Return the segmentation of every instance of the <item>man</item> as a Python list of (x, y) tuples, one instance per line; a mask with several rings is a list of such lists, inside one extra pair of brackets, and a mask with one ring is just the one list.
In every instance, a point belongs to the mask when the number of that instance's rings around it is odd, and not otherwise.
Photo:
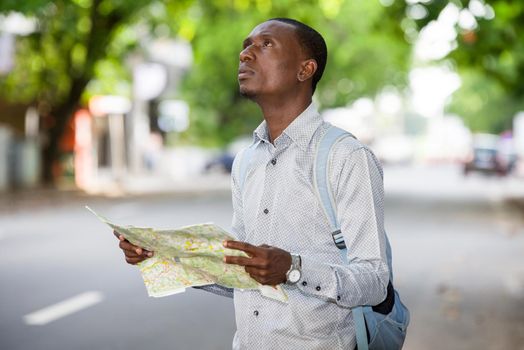
[[(348, 264), (344, 264), (332, 239), (330, 227), (314, 188), (313, 172), (316, 147), (329, 126), (320, 117), (311, 99), (326, 64), (327, 50), (322, 36), (311, 28), (295, 20), (276, 18), (257, 25), (244, 41), (240, 57), (238, 78), (241, 94), (259, 105), (265, 118), (254, 133), (254, 147), (245, 179), (239, 179), (240, 161), (235, 160), (232, 175), (233, 209), (233, 232), (239, 240), (224, 242), (226, 247), (245, 251), (250, 258), (226, 256), (225, 263), (241, 265), (258, 282), (268, 285), (282, 284), (289, 297), (288, 304), (263, 297), (258, 290), (235, 290), (234, 297), (237, 330), (233, 343), (233, 349), (355, 349), (356, 343), (351, 307), (362, 305), (377, 305), (386, 298), (389, 274), (386, 258), (386, 239), (383, 224), (383, 195), (382, 172), (377, 160), (369, 150), (353, 138), (345, 138), (335, 145), (330, 155), (328, 180), (332, 190), (338, 218), (348, 251)], [(120, 244), (128, 262), (134, 264), (152, 255), (122, 239)], [(236, 158), (242, 160), (242, 152)]]

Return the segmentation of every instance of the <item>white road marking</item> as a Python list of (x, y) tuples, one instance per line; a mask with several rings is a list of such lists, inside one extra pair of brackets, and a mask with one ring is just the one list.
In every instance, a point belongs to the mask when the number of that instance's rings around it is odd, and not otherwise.
[(100, 292), (94, 291), (89, 291), (55, 304), (29, 314), (24, 316), (25, 323), (29, 325), (44, 325), (51, 322), (74, 313), (94, 305), (102, 301), (104, 296)]

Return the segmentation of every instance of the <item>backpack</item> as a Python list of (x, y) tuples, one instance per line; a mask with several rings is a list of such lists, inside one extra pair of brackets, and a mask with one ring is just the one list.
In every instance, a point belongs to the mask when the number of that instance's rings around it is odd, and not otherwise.
[[(386, 235), (386, 246), (387, 260), (390, 271), (390, 281), (388, 285), (386, 300), (377, 306), (359, 306), (352, 308), (358, 350), (400, 350), (403, 345), (410, 318), (409, 311), (401, 301), (398, 293), (393, 289), (392, 261), (390, 244)], [(339, 250), (342, 259), (347, 265), (347, 250), (336, 215), (333, 197), (328, 181), (329, 168), (328, 163), (329, 155), (332, 148), (337, 142), (346, 137), (355, 137), (347, 131), (331, 126), (320, 141), (315, 154), (314, 175), (314, 185), (326, 216), (330, 224), (334, 243)], [(239, 186), (242, 190), (247, 171), (251, 158), (256, 142), (245, 150), (240, 161), (239, 178)]]
[[(376, 306), (360, 306), (352, 308), (356, 333), (358, 350), (398, 350), (402, 348), (410, 318), (409, 311), (401, 301), (398, 292), (393, 289), (392, 256), (389, 240), (386, 235), (386, 250), (387, 260), (390, 272), (390, 279), (387, 290), (387, 296), (384, 302)], [(339, 128), (331, 126), (321, 140), (316, 152), (314, 174), (315, 187), (331, 227), (333, 239), (340, 253), (342, 259), (347, 265), (347, 250), (336, 215), (333, 197), (327, 178), (329, 170), (328, 164), (329, 154), (332, 148), (337, 142), (346, 137), (354, 137), (353, 135)], [(387, 310), (380, 310), (389, 299), (391, 305), (387, 305)]]

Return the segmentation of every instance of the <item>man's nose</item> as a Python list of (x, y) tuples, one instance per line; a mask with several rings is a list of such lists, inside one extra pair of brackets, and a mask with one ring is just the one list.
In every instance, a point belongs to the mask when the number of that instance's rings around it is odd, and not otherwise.
[(255, 59), (255, 57), (252, 50), (251, 51), (251, 46), (252, 45), (248, 46), (240, 52), (239, 58), (241, 62), (243, 62), (250, 61)]

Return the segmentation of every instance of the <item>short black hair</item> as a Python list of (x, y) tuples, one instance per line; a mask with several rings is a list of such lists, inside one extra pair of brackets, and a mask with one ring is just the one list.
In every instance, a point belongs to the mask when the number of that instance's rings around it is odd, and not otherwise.
[(312, 92), (314, 93), (318, 82), (322, 77), (327, 61), (327, 46), (324, 39), (321, 34), (309, 26), (299, 21), (288, 18), (272, 18), (267, 21), (278, 21), (292, 25), (295, 29), (300, 43), (307, 55), (316, 60), (317, 64), (317, 70), (313, 76), (312, 81)]

